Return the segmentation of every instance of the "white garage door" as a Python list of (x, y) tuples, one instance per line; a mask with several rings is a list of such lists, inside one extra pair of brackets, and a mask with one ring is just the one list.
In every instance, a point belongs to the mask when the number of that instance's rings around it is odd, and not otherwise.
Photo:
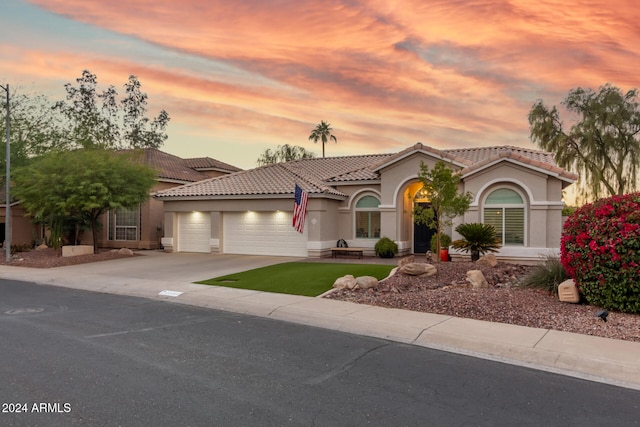
[(207, 253), (211, 252), (210, 245), (211, 228), (210, 221), (210, 214), (206, 212), (192, 212), (188, 213), (181, 213), (178, 217), (178, 244), (177, 251), (182, 252), (202, 252)]
[(307, 239), (307, 230), (303, 233), (298, 233), (292, 226), (292, 212), (277, 211), (279, 212), (224, 212), (223, 217), (223, 253), (236, 254), (267, 255), (307, 257), (306, 245)]

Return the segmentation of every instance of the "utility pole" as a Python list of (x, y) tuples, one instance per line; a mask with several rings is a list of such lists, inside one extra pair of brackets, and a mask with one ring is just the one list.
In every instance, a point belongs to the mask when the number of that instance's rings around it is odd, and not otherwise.
[(10, 201), (10, 98), (9, 85), (7, 82), (6, 86), (0, 86), (6, 93), (6, 176), (5, 217), (5, 254), (6, 264), (9, 264), (11, 256), (11, 224)]

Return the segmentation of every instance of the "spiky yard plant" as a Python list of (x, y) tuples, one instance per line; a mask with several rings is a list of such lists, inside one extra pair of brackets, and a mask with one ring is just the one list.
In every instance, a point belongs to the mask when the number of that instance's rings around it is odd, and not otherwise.
[(451, 247), (458, 249), (471, 254), (471, 261), (475, 263), (484, 253), (491, 252), (497, 252), (501, 246), (500, 240), (494, 227), (490, 224), (474, 223), (467, 223), (458, 225), (455, 230), (464, 238), (456, 240), (451, 243)]
[(564, 267), (557, 256), (549, 255), (542, 259), (540, 263), (535, 266), (529, 273), (524, 276), (520, 282), (520, 286), (528, 288), (533, 288), (546, 290), (551, 294), (557, 294), (558, 290), (558, 285), (568, 279), (568, 276)]

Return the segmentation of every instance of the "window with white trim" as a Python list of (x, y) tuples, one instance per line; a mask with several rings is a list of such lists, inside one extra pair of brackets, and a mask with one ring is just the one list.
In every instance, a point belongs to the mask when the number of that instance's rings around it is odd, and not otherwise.
[(523, 199), (516, 191), (506, 188), (500, 188), (490, 193), (485, 201), (483, 215), (485, 224), (489, 224), (494, 226), (503, 245), (508, 246), (524, 246), (525, 242), (525, 207)]
[(381, 219), (379, 209), (380, 202), (379, 199), (373, 196), (364, 196), (357, 201), (355, 209), (355, 238), (380, 238), (380, 229)]
[(123, 208), (118, 208), (109, 212), (109, 233), (108, 240), (114, 240), (133, 241), (140, 240), (140, 226), (141, 220), (139, 207), (131, 209)]

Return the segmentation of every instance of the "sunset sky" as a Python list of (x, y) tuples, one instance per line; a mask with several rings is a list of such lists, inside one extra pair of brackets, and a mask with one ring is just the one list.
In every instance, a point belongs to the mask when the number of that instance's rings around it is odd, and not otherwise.
[(99, 0), (3, 0), (0, 6), (0, 82), (24, 92), (43, 92), (53, 99), (64, 99), (64, 83), (75, 82), (85, 68), (97, 75), (101, 88), (113, 85), (121, 91), (130, 74), (137, 75), (149, 97), (151, 114), (165, 108), (171, 117), (164, 151), (183, 157), (209, 156), (242, 168), (254, 167), (259, 154), (280, 144), (300, 145), (321, 155), (322, 147), (307, 140), (312, 129), (322, 120), (330, 121), (339, 142), (326, 145), (327, 156), (399, 151), (419, 141), (439, 149), (510, 144), (530, 148), (527, 114), (537, 98), (557, 106), (570, 89), (580, 86), (596, 89), (609, 81), (625, 91), (640, 86), (640, 9), (633, 0), (555, 0), (475, 1), (289, 0)]

